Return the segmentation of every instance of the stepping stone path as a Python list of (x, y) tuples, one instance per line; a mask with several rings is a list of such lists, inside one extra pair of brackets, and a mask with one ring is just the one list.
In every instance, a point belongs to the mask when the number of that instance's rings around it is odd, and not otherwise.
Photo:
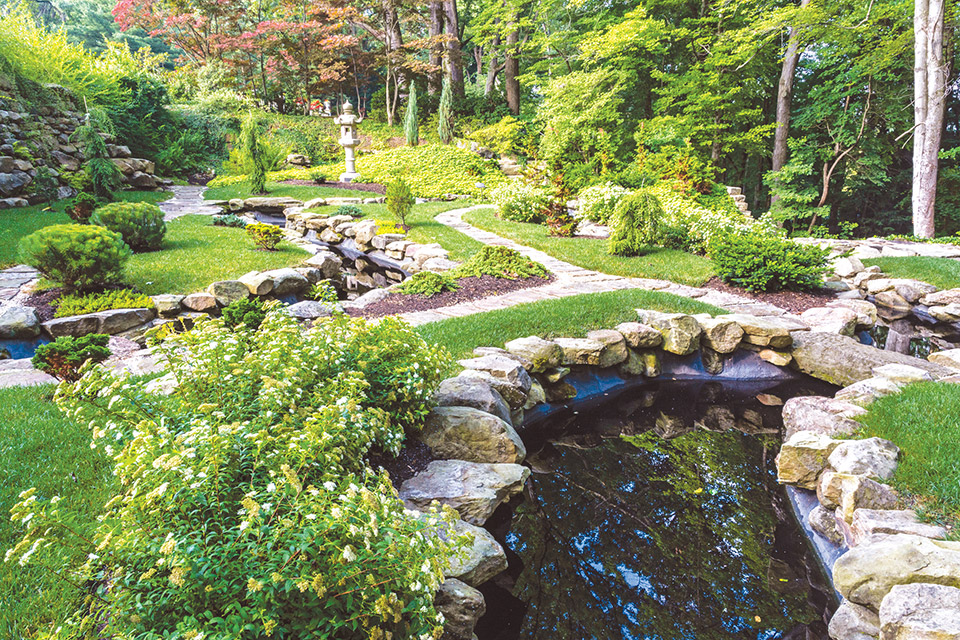
[(510, 307), (515, 305), (588, 293), (629, 289), (655, 290), (691, 298), (726, 309), (733, 313), (741, 313), (759, 316), (791, 316), (785, 309), (744, 297), (708, 289), (686, 286), (664, 280), (622, 277), (590, 270), (565, 262), (536, 249), (525, 246), (473, 226), (462, 220), (463, 213), (490, 206), (485, 204), (473, 207), (453, 210), (436, 215), (436, 220), (484, 244), (508, 247), (541, 264), (554, 273), (556, 279), (550, 284), (432, 310), (405, 313), (399, 316), (414, 326), (454, 317), (460, 317)]
[(39, 277), (39, 273), (34, 269), (26, 265), (18, 265), (0, 271), (0, 300), (11, 300), (19, 293), (20, 287), (30, 281)]
[(207, 188), (203, 186), (196, 186), (192, 185), (182, 186), (175, 185), (167, 188), (175, 195), (171, 198), (158, 204), (163, 213), (165, 222), (186, 215), (217, 215), (222, 213), (221, 208), (204, 199), (203, 195)]

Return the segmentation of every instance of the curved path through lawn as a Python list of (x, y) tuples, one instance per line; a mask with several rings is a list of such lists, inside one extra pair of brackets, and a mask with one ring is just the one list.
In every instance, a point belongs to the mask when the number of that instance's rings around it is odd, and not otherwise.
[(216, 215), (222, 212), (220, 207), (212, 204), (208, 201), (204, 200), (203, 195), (208, 187), (189, 185), (174, 185), (166, 189), (173, 193), (172, 197), (158, 204), (164, 215), (164, 220), (169, 221), (185, 215)]
[(437, 215), (435, 219), (439, 222), (485, 244), (509, 247), (542, 264), (555, 274), (556, 279), (549, 284), (441, 308), (401, 314), (399, 315), (414, 326), (450, 318), (459, 317), (511, 307), (520, 304), (589, 293), (627, 289), (643, 289), (660, 291), (699, 300), (738, 313), (746, 313), (758, 316), (782, 316), (790, 314), (784, 309), (744, 297), (712, 290), (687, 286), (663, 280), (632, 278), (606, 274), (577, 266), (561, 260), (541, 251), (477, 228), (462, 219), (463, 214), (474, 209), (490, 208), (490, 204), (452, 210)]

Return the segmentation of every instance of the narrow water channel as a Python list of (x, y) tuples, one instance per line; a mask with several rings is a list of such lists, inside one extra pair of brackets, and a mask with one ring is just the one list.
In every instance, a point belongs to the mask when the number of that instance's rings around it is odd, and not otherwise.
[(511, 556), (511, 571), (486, 590), (489, 612), (477, 631), (480, 639), (578, 640), (583, 639), (824, 639), (832, 605), (830, 591), (775, 479), (774, 459), (779, 447), (781, 400), (816, 391), (807, 384), (785, 383), (770, 389), (731, 384), (675, 382), (629, 391), (584, 414), (549, 419), (523, 438), (534, 442), (528, 462), (533, 471), (524, 499), (494, 526)]

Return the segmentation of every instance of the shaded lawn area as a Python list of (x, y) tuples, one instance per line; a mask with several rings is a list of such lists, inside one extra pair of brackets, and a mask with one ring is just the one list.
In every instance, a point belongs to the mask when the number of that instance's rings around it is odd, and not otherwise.
[[(56, 224), (68, 224), (73, 222), (64, 212), (66, 201), (62, 200), (54, 203), (0, 211), (0, 269), (19, 263), (18, 248), (20, 239), (44, 227)], [(160, 202), (172, 196), (171, 192), (135, 191), (125, 191), (117, 194), (117, 201), (146, 202)]]
[(960, 261), (944, 258), (913, 256), (908, 257), (887, 257), (866, 259), (862, 262), (868, 266), (876, 265), (880, 267), (884, 274), (894, 278), (916, 279), (930, 284), (942, 289), (960, 288)]
[[(60, 496), (70, 512), (78, 514), (71, 524), (81, 535), (88, 534), (98, 525), (95, 518), (114, 491), (116, 481), (111, 472), (111, 460), (99, 450), (90, 449), (91, 435), (89, 429), (66, 418), (52, 402), (54, 386), (0, 389), (0, 494), (0, 556), (19, 541), (24, 529), (9, 519), (9, 510), (19, 499), (19, 493), (36, 486), (39, 500)], [(62, 580), (32, 563), (22, 567), (14, 560), (0, 564), (0, 638), (32, 638), (40, 627), (50, 629), (83, 594)], [(94, 550), (86, 548), (81, 540), (73, 537), (69, 542), (79, 545), (71, 548), (64, 560), (82, 558)]]
[[(374, 193), (328, 187), (284, 184), (275, 182), (266, 182), (267, 194), (263, 197), (286, 197), (305, 201), (316, 198), (327, 197), (359, 197), (363, 198), (378, 197)], [(253, 196), (248, 182), (244, 181), (233, 185), (209, 188), (204, 193), (204, 198), (210, 200), (227, 200), (237, 198), (248, 198)]]
[(647, 255), (631, 257), (611, 256), (607, 250), (607, 241), (602, 239), (553, 237), (549, 235), (547, 227), (537, 224), (521, 223), (502, 220), (496, 217), (494, 208), (474, 210), (464, 215), (464, 220), (477, 227), (523, 244), (543, 251), (557, 258), (585, 268), (609, 274), (630, 277), (660, 279), (698, 287), (715, 274), (711, 261), (704, 257), (677, 250), (657, 248)]
[(125, 282), (150, 296), (165, 293), (187, 294), (206, 289), (212, 282), (236, 278), (250, 271), (262, 271), (297, 265), (311, 254), (287, 242), (281, 242), (277, 251), (259, 251), (243, 229), (213, 226), (210, 216), (187, 215), (168, 222), (162, 250), (136, 254), (127, 262)]
[(951, 538), (960, 538), (960, 418), (960, 384), (934, 382), (921, 382), (909, 385), (900, 393), (880, 398), (869, 406), (869, 412), (859, 419), (863, 426), (859, 434), (865, 437), (881, 437), (894, 443), (902, 450), (899, 464), (891, 483), (921, 515), (952, 526)]
[(427, 341), (443, 345), (457, 358), (468, 357), (476, 346), (502, 347), (505, 342), (520, 337), (535, 335), (546, 338), (557, 337), (581, 337), (592, 329), (610, 329), (623, 322), (637, 321), (637, 308), (670, 312), (723, 314), (726, 310), (692, 299), (655, 291), (636, 289), (580, 295), (519, 305), (505, 309), (459, 318), (453, 318), (420, 326), (415, 329)]

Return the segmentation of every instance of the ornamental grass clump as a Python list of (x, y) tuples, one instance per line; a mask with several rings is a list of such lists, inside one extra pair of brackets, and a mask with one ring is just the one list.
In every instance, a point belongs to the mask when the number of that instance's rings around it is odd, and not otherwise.
[[(78, 587), (75, 610), (48, 637), (75, 639), (94, 629), (96, 637), (153, 638), (439, 638), (443, 620), (432, 604), (449, 559), (467, 542), (463, 536), (438, 537), (434, 528), (455, 517), (450, 510), (420, 516), (405, 510), (385, 472), (373, 469), (365, 460), (371, 451), (398, 453), (406, 431), (419, 428), (431, 407), (431, 394), (450, 364), (448, 354), (426, 343), (401, 321), (390, 317), (373, 324), (340, 316), (307, 331), (274, 303), (258, 328), (227, 327), (220, 318), (200, 322), (189, 332), (168, 335), (156, 349), (178, 387), (169, 397), (149, 392), (149, 382), (89, 364), (81, 381), (59, 386), (55, 400), (68, 416), (90, 426), (94, 445), (111, 457), (119, 489), (103, 508), (96, 532), (81, 538), (70, 533), (71, 504), (27, 490), (12, 511), (13, 520), (24, 527), (24, 538), (5, 555), (8, 562), (37, 563), (70, 577)], [(78, 544), (83, 550), (83, 565), (63, 566)]]
[(124, 267), (132, 253), (119, 234), (100, 226), (92, 225), (63, 224), (44, 227), (20, 240), (19, 250), (23, 261), (35, 268), (47, 279), (74, 290), (92, 290), (121, 281)]
[(541, 264), (527, 258), (515, 250), (501, 246), (484, 246), (461, 265), (450, 272), (451, 276), (458, 278), (474, 276), (478, 277), (489, 275), (498, 278), (515, 280), (520, 278), (535, 277), (547, 278), (549, 271)]

